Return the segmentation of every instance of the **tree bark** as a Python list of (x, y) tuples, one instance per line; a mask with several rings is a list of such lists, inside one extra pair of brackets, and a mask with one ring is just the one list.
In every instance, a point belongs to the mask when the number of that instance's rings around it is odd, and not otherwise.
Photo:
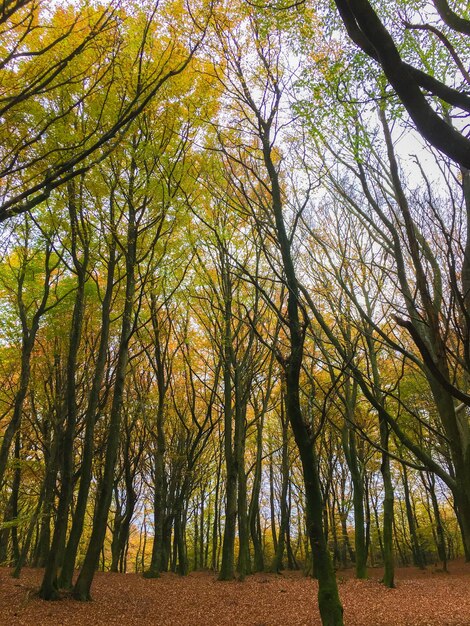
[(98, 565), (102, 546), (105, 538), (108, 514), (112, 498), (113, 479), (120, 438), (121, 412), (129, 351), (129, 344), (132, 333), (132, 315), (135, 287), (135, 271), (137, 247), (137, 230), (135, 210), (133, 203), (133, 181), (136, 174), (136, 166), (134, 161), (131, 168), (131, 176), (129, 194), (127, 240), (125, 260), (126, 264), (126, 276), (125, 299), (124, 303), (116, 369), (114, 391), (110, 415), (103, 473), (96, 504), (93, 528), (82, 568), (73, 590), (74, 597), (79, 600), (91, 600), (90, 591), (95, 571)]

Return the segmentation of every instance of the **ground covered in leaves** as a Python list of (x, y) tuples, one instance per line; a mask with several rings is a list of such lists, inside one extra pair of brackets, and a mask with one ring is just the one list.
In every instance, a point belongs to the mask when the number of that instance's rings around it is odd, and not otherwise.
[[(316, 582), (297, 573), (287, 573), (283, 575), (259, 574), (247, 578), (245, 582), (217, 582), (213, 573), (193, 573), (184, 579), (168, 573), (158, 579), (148, 580), (134, 574), (97, 573), (93, 587), (93, 602), (80, 603), (67, 596), (57, 602), (45, 602), (36, 597), (42, 571), (25, 569), (20, 580), (12, 579), (8, 569), (0, 568), (0, 625), (5, 626), (63, 626), (67, 625), (108, 626), (246, 626), (314, 626), (320, 624), (316, 601)], [(370, 580), (356, 582), (349, 572), (338, 572), (339, 589), (344, 607), (345, 625), (351, 626), (470, 626), (470, 565), (456, 562), (449, 565), (449, 575), (430, 566), (424, 573), (412, 568), (397, 570), (397, 589), (386, 589), (379, 582), (380, 570), (370, 570)]]

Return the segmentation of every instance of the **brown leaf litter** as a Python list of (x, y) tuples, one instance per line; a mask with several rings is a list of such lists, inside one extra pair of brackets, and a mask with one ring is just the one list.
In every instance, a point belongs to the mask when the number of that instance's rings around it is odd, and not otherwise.
[[(320, 622), (316, 599), (317, 582), (298, 573), (287, 573), (283, 575), (261, 574), (250, 576), (243, 582), (218, 582), (212, 572), (198, 572), (182, 578), (172, 574), (164, 574), (158, 579), (147, 579), (135, 574), (97, 573), (92, 590), (94, 601), (86, 603), (77, 602), (65, 593), (62, 600), (47, 603), (36, 596), (42, 574), (41, 570), (25, 569), (20, 580), (12, 579), (8, 568), (0, 568), (0, 625), (5, 626), (224, 626), (317, 626)], [(397, 589), (386, 589), (379, 582), (380, 570), (370, 570), (371, 579), (364, 581), (354, 580), (350, 571), (338, 573), (339, 590), (344, 607), (345, 625), (350, 626), (470, 626), (470, 566), (460, 562), (450, 564), (450, 573), (446, 574), (432, 567), (423, 572), (412, 568), (402, 568), (397, 571)]]

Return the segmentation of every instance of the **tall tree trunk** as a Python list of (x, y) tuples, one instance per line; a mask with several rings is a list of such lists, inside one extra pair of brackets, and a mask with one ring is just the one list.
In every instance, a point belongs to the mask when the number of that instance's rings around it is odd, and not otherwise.
[(219, 499), (221, 478), (222, 460), (219, 455), (217, 462), (217, 470), (215, 494), (214, 509), (214, 516), (212, 530), (212, 544), (211, 569), (215, 572), (218, 568), (218, 538), (219, 530), (220, 508), (220, 504)]
[(270, 499), (270, 513), (271, 531), (274, 554), (277, 552), (277, 542), (278, 544), (276, 524), (275, 503), (274, 476), (273, 457), (273, 452), (269, 456), (269, 485), (270, 489), (269, 493)]
[(388, 454), (389, 444), (389, 430), (388, 425), (383, 418), (380, 422), (380, 428), (381, 446), (383, 451), (382, 456), (381, 470), (384, 488), (383, 515), (383, 527), (382, 534), (384, 569), (384, 574), (383, 581), (384, 585), (390, 588), (394, 588), (394, 566), (393, 543), (394, 498), (394, 491), (391, 473), (390, 458)]
[[(163, 429), (163, 416), (157, 415), (157, 447), (154, 457), (154, 499), (153, 503), (154, 515), (154, 536), (151, 559), (149, 568), (145, 573), (145, 577), (150, 578), (158, 578), (163, 570), (164, 558), (164, 529), (166, 516), (165, 501), (165, 478), (164, 455), (165, 447)], [(163, 404), (159, 409), (159, 411), (163, 411)], [(159, 429), (158, 424), (162, 424)]]
[(277, 547), (271, 568), (275, 572), (280, 573), (283, 568), (283, 561), (285, 549), (286, 537), (288, 522), (288, 506), (287, 499), (288, 495), (289, 477), (288, 440), (288, 423), (284, 413), (285, 413), (284, 405), (285, 401), (283, 392), (281, 392), (281, 422), (282, 436), (281, 459), (281, 483), (280, 506), (280, 523), (278, 535)]
[[(20, 461), (21, 443), (21, 437), (18, 431), (15, 436), (14, 461), (15, 463), (10, 496), (5, 510), (4, 519), (7, 526), (0, 533), (0, 563), (10, 562), (16, 565), (19, 561), (20, 557), (20, 552), (18, 540), (17, 524), (19, 513), (18, 506), (20, 483), (21, 485), (21, 465)], [(9, 538), (11, 538), (11, 559), (8, 558), (8, 552)]]
[(165, 466), (166, 443), (165, 430), (166, 395), (169, 383), (166, 370), (167, 342), (164, 336), (155, 294), (151, 293), (151, 310), (154, 347), (152, 365), (157, 380), (158, 396), (158, 402), (156, 416), (156, 447), (154, 455), (154, 537), (150, 567), (144, 575), (149, 578), (158, 577), (165, 568), (167, 553), (165, 549), (165, 528), (169, 512), (167, 508), (167, 480)]
[(44, 491), (44, 499), (42, 508), (39, 535), (35, 555), (34, 564), (40, 567), (44, 567), (46, 563), (50, 549), (51, 529), (51, 521), (53, 513), (55, 497), (57, 477), (59, 469), (59, 450), (58, 431), (54, 416), (51, 416), (46, 425), (44, 458), (45, 462)]
[(239, 551), (237, 568), (240, 580), (243, 580), (247, 574), (251, 573), (251, 567), (249, 547), (249, 534), (247, 496), (247, 481), (245, 469), (246, 417), (246, 403), (245, 398), (246, 390), (241, 388), (241, 377), (238, 373), (236, 376), (236, 386), (240, 389), (236, 392), (235, 421), (235, 453), (237, 456), (237, 471), (238, 493), (237, 503), (238, 513), (238, 529)]
[(275, 220), (277, 238), (281, 253), (288, 291), (287, 310), (287, 320), (289, 336), (289, 358), (280, 361), (285, 371), (286, 391), (286, 413), (290, 423), (299, 452), (304, 479), (306, 502), (307, 528), (319, 583), (318, 598), (320, 613), (323, 626), (343, 626), (343, 611), (323, 529), (323, 505), (317, 459), (312, 440), (303, 417), (300, 401), (300, 375), (302, 367), (304, 342), (304, 332), (300, 318), (299, 287), (291, 254), (291, 244), (285, 228), (281, 192), (278, 173), (272, 159), (272, 148), (270, 136), (270, 125), (263, 126), (262, 139), (264, 162), (270, 179), (272, 208)]
[(184, 534), (185, 528), (185, 522), (184, 520), (185, 516), (183, 503), (181, 499), (176, 509), (174, 529), (175, 538), (177, 549), (178, 560), (177, 573), (182, 576), (187, 575), (189, 568)]
[(132, 333), (132, 315), (135, 287), (135, 274), (137, 239), (137, 229), (135, 211), (133, 204), (133, 182), (136, 172), (136, 166), (134, 161), (131, 170), (131, 176), (129, 193), (127, 243), (126, 254), (126, 280), (125, 297), (116, 368), (114, 391), (109, 421), (104, 467), (96, 504), (93, 528), (83, 565), (73, 591), (74, 597), (79, 600), (91, 600), (90, 590), (95, 571), (99, 562), (100, 553), (105, 537), (108, 514), (112, 498), (112, 492), (116, 460), (119, 446), (122, 406), (129, 350), (129, 344)]
[(263, 451), (262, 447), (263, 439), (264, 414), (258, 416), (256, 424), (257, 428), (257, 439), (256, 458), (251, 498), (249, 510), (249, 520), (250, 532), (253, 545), (254, 555), (254, 571), (260, 572), (264, 570), (264, 557), (262, 543), (259, 513), (259, 502), (261, 490), (262, 462), (262, 457)]
[(0, 489), (3, 484), (11, 445), (16, 433), (20, 427), (23, 410), (23, 406), (28, 390), (31, 371), (31, 358), (41, 318), (46, 310), (50, 289), (50, 278), (53, 269), (50, 264), (51, 254), (51, 248), (49, 244), (46, 245), (45, 256), (43, 293), (39, 304), (29, 325), (28, 321), (28, 309), (24, 301), (24, 285), (28, 260), (29, 239), (30, 235), (29, 222), (27, 217), (26, 222), (26, 231), (24, 247), (24, 255), (18, 276), (17, 303), (22, 332), (21, 337), (22, 344), (20, 368), (19, 385), (14, 400), (12, 417), (4, 432), (0, 449)]
[(435, 490), (435, 476), (430, 471), (427, 475), (428, 480), (426, 480), (426, 474), (421, 475), (424, 486), (431, 499), (434, 521), (436, 532), (436, 546), (439, 559), (441, 561), (443, 570), (447, 572), (447, 554), (445, 534), (439, 507), (438, 499)]
[(19, 578), (21, 573), (22, 568), (27, 558), (35, 528), (42, 508), (44, 495), (44, 487), (43, 487), (39, 496), (38, 502), (31, 518), (21, 550), (19, 557), (12, 575), (13, 578)]
[(288, 521), (286, 531), (286, 547), (288, 563), (288, 568), (291, 570), (298, 570), (299, 568), (293, 551), (291, 538), (292, 518), (292, 483), (289, 479), (289, 489), (288, 502), (287, 519)]
[[(225, 524), (223, 538), (221, 567), (218, 580), (230, 580), (234, 578), (234, 553), (237, 510), (237, 482), (238, 476), (237, 459), (233, 449), (233, 418), (232, 395), (232, 382), (231, 377), (233, 358), (232, 335), (232, 286), (228, 267), (222, 266), (222, 276), (224, 284), (224, 353), (223, 370), (224, 392), (224, 446), (226, 470)], [(227, 261), (222, 255), (222, 260), (226, 265)]]
[(361, 469), (357, 450), (356, 435), (354, 430), (355, 420), (355, 412), (357, 389), (357, 383), (348, 378), (345, 384), (344, 398), (346, 413), (346, 418), (342, 433), (342, 440), (346, 461), (350, 472), (353, 489), (354, 524), (355, 541), (354, 542), (355, 566), (356, 578), (363, 579), (367, 577), (367, 546), (365, 528), (364, 501), (364, 480)]
[(402, 464), (402, 473), (404, 492), (405, 504), (408, 526), (410, 534), (411, 547), (412, 551), (413, 564), (420, 569), (424, 569), (425, 565), (422, 556), (422, 550), (419, 542), (411, 499), (409, 488), (408, 475), (406, 465)]
[[(64, 404), (65, 428), (61, 443), (62, 463), (59, 499), (52, 541), (39, 594), (45, 600), (56, 599), (58, 591), (57, 570), (63, 561), (70, 503), (73, 495), (74, 477), (74, 448), (75, 434), (78, 412), (76, 394), (76, 373), (83, 321), (85, 302), (85, 288), (89, 255), (88, 243), (80, 232), (78, 212), (81, 208), (74, 179), (67, 186), (68, 201), (72, 235), (72, 255), (77, 277), (77, 285), (70, 334), (67, 363), (66, 386), (66, 396)], [(79, 259), (77, 244), (79, 239), (83, 245), (83, 258)]]
[[(383, 528), (382, 533), (384, 568), (384, 574), (383, 581), (384, 585), (390, 588), (394, 588), (394, 572), (393, 537), (394, 513), (394, 490), (392, 478), (389, 451), (390, 428), (387, 420), (387, 416), (385, 410), (385, 400), (380, 390), (382, 388), (377, 360), (377, 356), (371, 331), (366, 338), (376, 398), (378, 403), (380, 441), (382, 452), (381, 472), (383, 481), (384, 490), (383, 513)], [(367, 299), (367, 305), (370, 313), (370, 304)]]
[[(67, 545), (65, 550), (63, 566), (59, 579), (59, 586), (63, 588), (71, 588), (73, 576), (80, 539), (82, 535), (92, 477), (92, 472), (94, 453), (94, 438), (96, 415), (100, 396), (100, 392), (104, 377), (109, 343), (110, 319), (116, 261), (116, 241), (114, 235), (110, 242), (106, 287), (101, 309), (101, 331), (97, 358), (85, 416), (85, 431), (82, 454), (80, 481), (73, 520)], [(111, 224), (114, 225), (114, 196), (111, 192), (110, 205)]]
[(205, 522), (205, 496), (204, 489), (201, 485), (200, 502), (200, 512), (201, 510), (200, 519), (200, 526), (199, 547), (198, 545), (199, 553), (199, 560), (200, 568), (203, 569), (204, 567), (204, 546), (205, 534), (204, 530), (205, 530), (204, 526)]

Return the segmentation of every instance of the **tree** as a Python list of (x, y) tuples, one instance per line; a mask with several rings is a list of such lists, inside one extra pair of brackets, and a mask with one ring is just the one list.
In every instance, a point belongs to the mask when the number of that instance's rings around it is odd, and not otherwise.
[[(0, 449), (0, 487), (3, 482), (11, 445), (17, 432), (20, 428), (23, 410), (23, 405), (28, 391), (31, 368), (31, 359), (41, 319), (45, 313), (53, 304), (49, 302), (51, 283), (51, 277), (58, 264), (53, 255), (50, 242), (46, 243), (46, 247), (43, 261), (44, 265), (43, 274), (44, 278), (42, 290), (37, 293), (35, 286), (31, 285), (30, 293), (34, 297), (26, 299), (26, 289), (31, 279), (36, 274), (32, 264), (37, 265), (40, 254), (35, 241), (31, 240), (32, 232), (31, 222), (27, 220), (22, 226), (15, 229), (18, 233), (20, 240), (18, 250), (12, 253), (6, 263), (10, 270), (9, 275), (2, 280), (4, 290), (10, 293), (13, 298), (13, 306), (17, 309), (21, 327), (21, 349), (19, 381), (13, 404), (12, 416), (5, 430)], [(12, 232), (10, 243), (17, 234)]]
[[(2, 144), (0, 156), (2, 187), (0, 222), (31, 210), (49, 198), (53, 190), (85, 172), (108, 155), (127, 132), (135, 119), (141, 114), (167, 81), (184, 71), (190, 62), (204, 35), (204, 27), (194, 20), (193, 27), (198, 34), (187, 47), (179, 42), (175, 20), (158, 10), (158, 1), (149, 12), (139, 11), (129, 20), (113, 1), (104, 9), (94, 9), (87, 4), (83, 7), (69, 6), (52, 13), (44, 1), (8, 2), (8, 10), (3, 12), (0, 21), (7, 44), (3, 47), (0, 69), (6, 92), (0, 105)], [(137, 73), (131, 69), (126, 92), (122, 92), (117, 77), (122, 71), (121, 61), (125, 58), (131, 66), (140, 68)], [(161, 54), (153, 57), (147, 53), (153, 46), (152, 38), (156, 36), (157, 20), (161, 29)], [(132, 20), (140, 22), (139, 39), (130, 24)]]
[[(243, 48), (244, 39), (240, 30), (235, 34), (224, 32), (222, 23), (217, 32), (227, 67), (232, 71), (228, 79), (220, 75), (221, 84), (229, 86), (232, 96), (232, 118), (241, 120), (235, 145), (229, 143), (231, 135), (220, 132), (221, 147), (228, 162), (241, 163), (245, 168), (253, 186), (259, 185), (261, 193), (253, 198), (253, 219), (257, 228), (275, 242), (278, 259), (277, 274), (286, 286), (287, 307), (285, 315), (276, 307), (285, 328), (285, 344), (276, 354), (284, 373), (286, 389), (286, 412), (301, 459), (306, 496), (307, 528), (319, 583), (318, 601), (323, 624), (339, 625), (343, 623), (341, 606), (334, 574), (324, 535), (322, 512), (322, 498), (317, 460), (311, 432), (303, 414), (300, 399), (300, 380), (304, 355), (305, 332), (307, 323), (306, 311), (301, 301), (301, 294), (295, 266), (293, 250), (293, 234), (287, 231), (286, 205), (281, 166), (282, 162), (275, 148), (275, 142), (279, 132), (278, 120), (282, 113), (284, 91), (287, 87), (288, 79), (282, 71), (279, 31), (269, 32), (268, 24), (254, 18), (243, 24), (256, 44), (253, 53), (257, 59), (256, 76), (251, 65), (248, 69), (244, 60), (246, 52)], [(251, 209), (248, 194), (244, 194), (245, 201)], [(240, 145), (240, 136), (247, 141)], [(274, 261), (269, 259), (272, 268)]]
[[(452, 38), (456, 35), (462, 39), (470, 35), (470, 21), (453, 10), (446, 0), (432, 0), (437, 14), (431, 18), (436, 23), (413, 24), (404, 17), (401, 21), (404, 30), (418, 32), (424, 32), (438, 38), (456, 74), (455, 82), (461, 84), (457, 88), (450, 86), (443, 76), (437, 78), (434, 72), (428, 69), (424, 70), (402, 59), (408, 52), (405, 48), (400, 51), (394, 40), (399, 38), (401, 34), (396, 33), (392, 21), (388, 27), (385, 20), (390, 8), (379, 7), (385, 17), (381, 19), (368, 0), (334, 0), (337, 8), (350, 37), (359, 48), (380, 65), (393, 89), (403, 104), (419, 132), (432, 145), (448, 156), (463, 168), (470, 169), (470, 141), (464, 133), (449, 123), (449, 110), (456, 108), (468, 115), (470, 111), (470, 98), (468, 94), (469, 76), (459, 55), (459, 48), (452, 43)], [(441, 113), (438, 113), (426, 97), (427, 92), (441, 104)], [(413, 50), (419, 49), (420, 41), (415, 41), (408, 55), (412, 57)]]
[[(384, 101), (379, 106), (355, 101), (348, 101), (338, 105), (345, 120), (356, 120), (353, 127), (341, 124), (336, 112), (332, 113), (340, 132), (331, 132), (331, 117), (329, 137), (322, 136), (320, 162), (324, 162), (326, 145), (341, 173), (327, 174), (332, 185), (328, 197), (333, 206), (345, 206), (357, 217), (357, 224), (349, 231), (357, 241), (352, 252), (339, 238), (336, 242), (342, 253), (328, 252), (335, 282), (339, 283), (367, 327), (360, 333), (381, 337), (393, 350), (398, 347), (405, 360), (421, 368), (428, 382), (440, 421), (438, 431), (443, 439), (433, 443), (432, 437), (424, 447), (399, 427), (394, 416), (389, 414), (388, 423), (398, 437), (422, 463), (441, 477), (452, 491), (461, 520), (467, 506), (465, 490), (468, 468), (467, 438), (468, 420), (465, 416), (467, 367), (465, 353), (467, 342), (466, 282), (468, 259), (467, 251), (467, 172), (462, 168), (458, 179), (455, 166), (438, 160), (443, 183), (442, 191), (437, 190), (426, 173), (421, 158), (415, 158), (416, 176), (423, 184), (412, 189), (406, 178), (403, 160), (397, 152), (390, 120), (392, 114)], [(363, 292), (368, 274), (381, 292), (377, 307), (364, 307), (365, 294), (357, 295), (358, 290)], [(447, 459), (429, 454), (429, 446), (440, 445), (442, 440), (449, 446)], [(409, 332), (413, 343), (400, 331), (392, 329), (398, 324)], [(357, 256), (357, 271), (351, 272), (351, 254)], [(364, 115), (377, 115), (378, 123), (374, 128), (372, 118), (364, 123)], [(390, 319), (391, 328), (387, 328), (377, 321), (382, 317)], [(463, 541), (467, 544), (465, 522), (461, 521)], [(435, 224), (437, 239), (430, 229), (430, 224)], [(376, 246), (379, 242), (382, 251), (378, 258)], [(367, 264), (373, 271), (364, 271)], [(383, 149), (379, 148), (382, 135)]]

